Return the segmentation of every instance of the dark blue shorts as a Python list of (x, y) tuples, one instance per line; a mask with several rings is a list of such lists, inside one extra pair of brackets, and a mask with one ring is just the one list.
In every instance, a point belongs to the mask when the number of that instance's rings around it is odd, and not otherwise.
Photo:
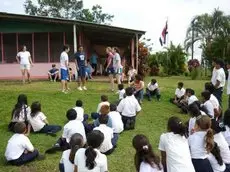
[(68, 70), (66, 69), (61, 69), (61, 80), (68, 80)]
[(79, 67), (78, 73), (78, 77), (85, 77), (86, 76), (86, 72), (85, 67)]
[(115, 71), (113, 67), (111, 68), (107, 68), (107, 73), (110, 74), (115, 74)]

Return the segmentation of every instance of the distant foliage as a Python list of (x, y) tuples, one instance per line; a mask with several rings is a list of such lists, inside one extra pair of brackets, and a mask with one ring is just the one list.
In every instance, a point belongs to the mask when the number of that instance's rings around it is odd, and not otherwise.
[(138, 73), (143, 76), (144, 76), (149, 73), (149, 67), (147, 61), (148, 63), (148, 58), (150, 54), (149, 49), (145, 42), (139, 42), (139, 47), (138, 45), (139, 52), (138, 57), (139, 55), (138, 68)]

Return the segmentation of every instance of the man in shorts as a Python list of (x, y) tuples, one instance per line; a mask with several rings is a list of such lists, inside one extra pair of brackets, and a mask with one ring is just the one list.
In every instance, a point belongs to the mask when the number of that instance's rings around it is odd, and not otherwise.
[(85, 87), (86, 78), (86, 74), (85, 67), (87, 63), (86, 61), (86, 57), (84, 52), (83, 51), (83, 46), (79, 46), (78, 51), (75, 55), (75, 60), (76, 68), (78, 72), (78, 90), (82, 91), (83, 90), (87, 90), (86, 85)]
[(18, 52), (17, 56), (16, 57), (17, 62), (20, 64), (20, 67), (22, 75), (22, 81), (24, 85), (25, 81), (25, 75), (27, 74), (28, 81), (29, 83), (31, 82), (30, 75), (30, 66), (34, 66), (33, 65), (30, 52), (26, 50), (28, 49), (26, 47), (24, 44), (22, 47), (22, 51)]
[(63, 47), (63, 51), (60, 56), (60, 61), (61, 75), (62, 91), (63, 93), (67, 93), (69, 89), (67, 83), (68, 85), (68, 70), (69, 60), (68, 53), (70, 49), (68, 45), (64, 45)]

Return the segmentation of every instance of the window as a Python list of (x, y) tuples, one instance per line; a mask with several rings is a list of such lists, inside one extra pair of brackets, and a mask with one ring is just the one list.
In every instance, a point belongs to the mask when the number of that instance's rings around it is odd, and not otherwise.
[(60, 55), (62, 51), (64, 41), (63, 40), (63, 32), (53, 32), (55, 33), (50, 33), (50, 62), (59, 62), (60, 60)]
[(9, 33), (5, 34), (4, 32), (3, 36), (3, 40), (4, 56), (4, 62), (2, 63), (17, 63), (16, 58), (17, 53), (16, 42), (16, 34), (14, 33)]
[(46, 62), (47, 64), (48, 60), (48, 33), (34, 33), (34, 61), (37, 62), (41, 62), (39, 63), (44, 62), (42, 63)]

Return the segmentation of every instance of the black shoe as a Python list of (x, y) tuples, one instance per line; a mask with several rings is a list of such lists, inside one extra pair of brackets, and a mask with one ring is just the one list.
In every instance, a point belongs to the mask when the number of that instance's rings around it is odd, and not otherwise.
[(61, 148), (59, 144), (55, 144), (52, 148), (46, 150), (45, 153), (50, 154), (57, 152), (55, 151), (60, 151), (61, 149)]

